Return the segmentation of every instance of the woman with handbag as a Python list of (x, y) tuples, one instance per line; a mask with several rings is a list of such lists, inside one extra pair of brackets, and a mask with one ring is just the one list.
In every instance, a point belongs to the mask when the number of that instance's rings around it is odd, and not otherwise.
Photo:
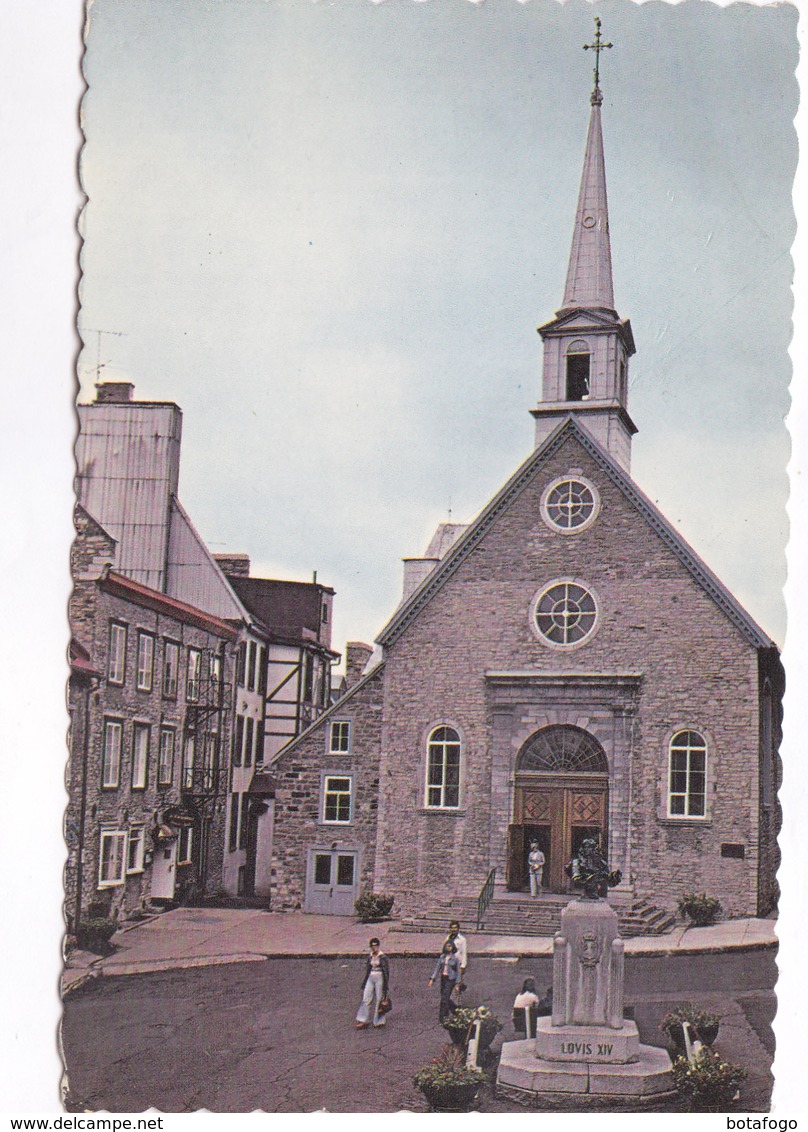
[(372, 1003), (373, 1005), (373, 1024), (376, 1029), (386, 1025), (386, 1015), (391, 1007), (389, 996), (389, 965), (387, 957), (382, 953), (379, 939), (374, 937), (369, 942), (370, 951), (367, 959), (362, 992), (362, 1000), (356, 1016), (356, 1030), (368, 1029)]

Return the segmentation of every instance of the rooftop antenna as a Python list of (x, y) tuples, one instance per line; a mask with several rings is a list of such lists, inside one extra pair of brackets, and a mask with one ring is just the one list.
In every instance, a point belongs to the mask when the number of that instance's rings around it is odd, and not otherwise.
[(97, 334), (97, 355), (95, 367), (95, 378), (96, 384), (99, 383), (101, 371), (108, 363), (101, 361), (102, 345), (102, 335), (115, 336), (126, 336), (124, 332), (120, 332), (103, 329), (80, 327), (82, 333)]

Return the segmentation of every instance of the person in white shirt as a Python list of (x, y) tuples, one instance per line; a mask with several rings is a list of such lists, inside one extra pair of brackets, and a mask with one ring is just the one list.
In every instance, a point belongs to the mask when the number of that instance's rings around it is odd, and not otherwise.
[(536, 841), (530, 841), (530, 851), (528, 857), (528, 867), (531, 896), (540, 896), (543, 878), (543, 871), (545, 863), (545, 856)]
[(449, 926), (449, 930), (447, 940), (454, 943), (460, 970), (459, 973), (459, 979), (456, 988), (456, 994), (459, 996), (465, 988), (465, 980), (464, 978), (468, 963), (468, 954), (466, 937), (461, 934), (459, 921), (452, 921)]
[(519, 1033), (524, 1034), (526, 1038), (534, 1038), (536, 1034), (536, 1020), (539, 1002), (534, 979), (526, 978), (523, 983), (522, 991), (516, 997), (513, 1004), (512, 1018), (514, 1027)]

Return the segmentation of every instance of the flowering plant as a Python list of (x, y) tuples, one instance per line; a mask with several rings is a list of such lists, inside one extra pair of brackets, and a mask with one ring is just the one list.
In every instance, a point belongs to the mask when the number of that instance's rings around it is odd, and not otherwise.
[(714, 923), (722, 913), (722, 904), (717, 898), (709, 897), (704, 893), (698, 894), (692, 893), (685, 893), (678, 903), (679, 912), (690, 919), (692, 926), (706, 926)]
[(454, 1040), (460, 1039), (464, 1044), (469, 1040), (474, 1022), (479, 1019), (482, 1023), (480, 1029), (480, 1044), (484, 1047), (490, 1045), (497, 1033), (503, 1029), (503, 1025), (487, 1006), (482, 1005), (475, 1007), (461, 1007), (456, 1009), (442, 1021), (442, 1025)]
[(660, 1025), (660, 1029), (673, 1041), (678, 1044), (683, 1045), (682, 1022), (688, 1022), (694, 1032), (693, 1036), (706, 1045), (712, 1045), (719, 1029), (720, 1019), (715, 1013), (698, 1009), (689, 1003), (685, 1003), (666, 1013)]
[(742, 1067), (726, 1061), (712, 1049), (702, 1048), (691, 1063), (686, 1057), (677, 1057), (672, 1064), (672, 1073), (677, 1090), (688, 1100), (691, 1111), (709, 1111), (720, 1112), (726, 1110), (736, 1097), (740, 1085), (747, 1075)]
[(465, 1056), (462, 1051), (450, 1045), (445, 1045), (439, 1055), (416, 1073), (413, 1079), (415, 1085), (423, 1091), (431, 1091), (456, 1086), (480, 1085), (485, 1079), (485, 1073), (480, 1069), (467, 1066)]

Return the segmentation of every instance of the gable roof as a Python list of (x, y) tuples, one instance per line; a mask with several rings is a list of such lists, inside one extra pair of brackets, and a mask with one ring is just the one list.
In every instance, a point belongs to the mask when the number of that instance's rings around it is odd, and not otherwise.
[(302, 742), (316, 730), (329, 721), (332, 717), (340, 715), (344, 710), (347, 703), (376, 676), (380, 675), (384, 668), (384, 660), (377, 663), (373, 668), (350, 688), (347, 693), (335, 702), (314, 721), (273, 756), (268, 765), (273, 766), (283, 757), (290, 753)]
[(383, 646), (394, 642), (479, 544), (503, 511), (507, 510), (548, 460), (568, 438), (575, 438), (673, 552), (695, 580), (750, 643), (757, 648), (776, 648), (775, 643), (769, 638), (651, 501), (575, 417), (570, 413), (529, 457), (482, 511), (420, 585), (396, 611), (377, 637), (377, 642)]

